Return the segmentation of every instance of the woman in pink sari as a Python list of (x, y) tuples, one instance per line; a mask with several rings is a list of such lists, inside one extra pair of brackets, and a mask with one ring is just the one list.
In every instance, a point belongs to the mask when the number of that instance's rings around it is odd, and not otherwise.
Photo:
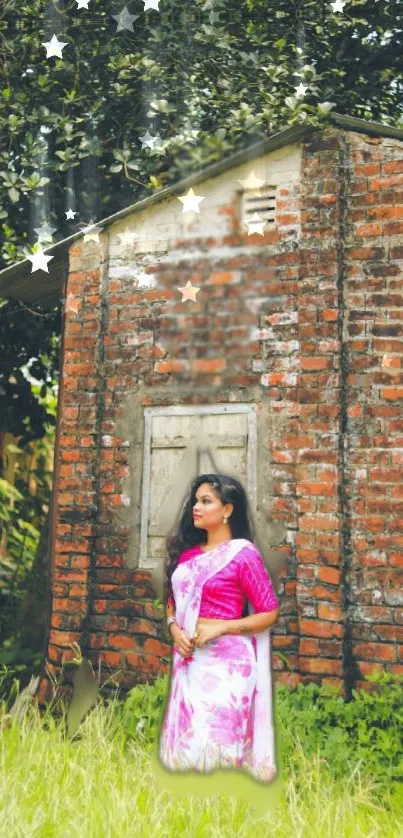
[(270, 628), (278, 619), (278, 602), (262, 558), (252, 539), (247, 500), (243, 487), (237, 480), (220, 474), (202, 474), (193, 482), (189, 498), (184, 505), (177, 532), (167, 540), (169, 560), (166, 577), (167, 619), (174, 640), (170, 692), (161, 731), (160, 756), (163, 765), (170, 770), (208, 772), (225, 767), (245, 769), (257, 779), (270, 782), (276, 775), (273, 722), (270, 656)]

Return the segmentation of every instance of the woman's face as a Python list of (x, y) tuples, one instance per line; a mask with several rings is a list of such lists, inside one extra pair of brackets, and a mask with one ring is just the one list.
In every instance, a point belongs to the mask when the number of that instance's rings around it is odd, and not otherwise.
[(223, 505), (220, 499), (215, 493), (212, 487), (207, 483), (202, 483), (196, 491), (196, 501), (193, 507), (193, 521), (195, 528), (209, 530), (214, 529), (223, 523), (223, 518), (227, 511), (228, 516), (231, 508), (229, 504)]

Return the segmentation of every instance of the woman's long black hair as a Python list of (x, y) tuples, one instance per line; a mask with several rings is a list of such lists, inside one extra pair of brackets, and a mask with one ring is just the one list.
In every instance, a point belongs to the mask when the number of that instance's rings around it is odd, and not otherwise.
[(244, 538), (254, 542), (253, 524), (251, 518), (247, 497), (244, 489), (240, 482), (234, 478), (227, 475), (212, 473), (199, 475), (192, 483), (189, 496), (183, 503), (179, 521), (175, 526), (174, 532), (167, 536), (166, 545), (168, 560), (166, 564), (165, 587), (165, 602), (168, 596), (173, 596), (171, 579), (180, 555), (183, 551), (196, 545), (206, 543), (207, 539), (207, 532), (194, 526), (193, 517), (193, 508), (196, 502), (196, 493), (199, 486), (204, 483), (208, 483), (220, 499), (223, 504), (229, 503), (233, 504), (233, 510), (228, 520), (231, 532), (231, 539)]

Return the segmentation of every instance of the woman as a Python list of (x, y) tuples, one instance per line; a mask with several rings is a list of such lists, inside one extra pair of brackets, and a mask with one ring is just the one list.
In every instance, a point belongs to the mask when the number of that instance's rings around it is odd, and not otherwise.
[(166, 540), (169, 560), (166, 576), (167, 620), (174, 642), (170, 693), (161, 732), (160, 757), (166, 769), (209, 771), (222, 767), (244, 768), (260, 780), (271, 781), (276, 774), (272, 712), (270, 657), (270, 628), (278, 619), (278, 602), (259, 552), (252, 540), (245, 492), (238, 480), (219, 474), (202, 474), (193, 482), (189, 498), (184, 505), (177, 532)]

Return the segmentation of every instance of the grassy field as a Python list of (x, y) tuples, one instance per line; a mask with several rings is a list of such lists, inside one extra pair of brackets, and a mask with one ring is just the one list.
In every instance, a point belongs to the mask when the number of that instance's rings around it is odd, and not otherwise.
[(6, 838), (142, 838), (178, 838), (263, 837), (280, 838), (403, 838), (403, 812), (397, 803), (384, 807), (372, 780), (361, 778), (358, 771), (340, 781), (332, 780), (326, 762), (318, 757), (307, 759), (298, 740), (291, 760), (275, 783), (268, 787), (256, 782), (241, 772), (216, 772), (205, 778), (170, 774), (162, 769), (155, 755), (155, 746), (143, 747), (131, 741), (125, 743), (114, 718), (113, 704), (100, 703), (85, 719), (75, 740), (66, 739), (59, 721), (47, 714), (45, 726), (38, 710), (34, 706), (20, 724), (15, 722), (0, 733), (0, 836)]

